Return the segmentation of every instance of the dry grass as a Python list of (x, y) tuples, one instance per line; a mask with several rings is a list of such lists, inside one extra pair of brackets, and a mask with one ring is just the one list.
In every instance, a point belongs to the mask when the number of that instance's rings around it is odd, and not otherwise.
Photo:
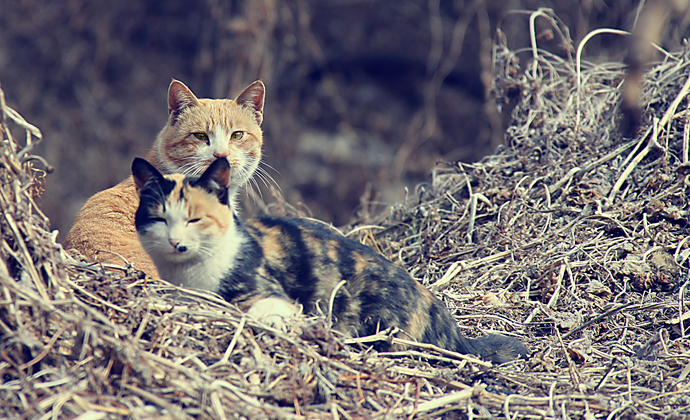
[[(690, 77), (690, 52), (670, 53), (648, 73), (644, 91), (644, 125), (634, 139), (621, 138), (616, 127), (622, 75), (621, 65), (588, 63), (534, 49), (535, 62), (522, 73), (514, 52), (498, 41), (495, 52), (497, 98), (518, 97), (507, 136), (510, 145), (474, 165), (448, 165), (386, 217), (351, 233), (399, 260), (453, 309), (468, 336), (497, 331), (522, 338), (534, 353), (530, 359), (499, 367), (424, 345), (413, 345), (408, 352), (384, 354), (370, 351), (358, 340), (347, 340), (328, 330), (322, 318), (305, 319), (286, 333), (260, 326), (214, 295), (177, 288), (159, 280), (143, 279), (134, 268), (90, 266), (65, 257), (33, 199), (40, 189), (45, 163), (29, 154), (41, 134), (1, 101), (3, 139), (1, 168), (0, 358), (2, 418), (336, 418), (429, 418), (450, 417), (491, 418), (685, 418), (690, 416), (690, 357), (688, 287), (688, 142), (690, 131), (686, 85)], [(22, 142), (11, 135), (10, 129), (22, 131)]]

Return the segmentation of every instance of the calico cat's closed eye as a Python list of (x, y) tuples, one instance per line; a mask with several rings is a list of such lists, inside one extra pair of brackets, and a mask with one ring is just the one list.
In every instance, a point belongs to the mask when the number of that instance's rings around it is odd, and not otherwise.
[(196, 223), (200, 221), (202, 219), (198, 218), (194, 218), (196, 219), (192, 219), (188, 221), (188, 224)]
[(241, 131), (236, 131), (231, 134), (231, 140), (241, 140), (244, 136), (245, 132)]
[(167, 225), (167, 220), (163, 218), (159, 217), (154, 217), (150, 219), (155, 222), (161, 222)]
[(206, 143), (209, 144), (209, 138), (207, 134), (202, 132), (198, 132), (200, 133), (193, 133), (194, 137), (198, 140)]

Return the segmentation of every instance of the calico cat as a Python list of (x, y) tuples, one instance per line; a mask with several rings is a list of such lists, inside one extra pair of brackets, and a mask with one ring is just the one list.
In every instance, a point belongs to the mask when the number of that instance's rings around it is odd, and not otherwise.
[(240, 221), (233, 209), (232, 197), (236, 188), (231, 181), (231, 169), (225, 159), (216, 160), (201, 176), (179, 174), (164, 176), (145, 160), (138, 158), (133, 161), (132, 171), (140, 202), (135, 219), (137, 234), (143, 246), (155, 263), (162, 278), (177, 285), (214, 291), (255, 317), (273, 324), (296, 313), (295, 300), (308, 313), (326, 312), (332, 291), (341, 280), (347, 281), (336, 293), (333, 306), (334, 329), (354, 336), (366, 336), (391, 327), (398, 327), (410, 338), (467, 354), (475, 354), (493, 362), (500, 363), (527, 355), (527, 348), (516, 339), (495, 335), (471, 339), (463, 337), (446, 307), (408, 273), (368, 247), (335, 233), (326, 226), (317, 222), (297, 218), (263, 217)]
[[(248, 86), (235, 100), (221, 99), (199, 99), (181, 82), (173, 80), (168, 89), (168, 120), (147, 155), (147, 159), (163, 173), (170, 173), (201, 174), (216, 158), (225, 157), (234, 171), (229, 185), (236, 191), (248, 182), (257, 169), (261, 159), (263, 110), (265, 89), (262, 81), (257, 81)], [(77, 214), (75, 221), (63, 244), (66, 250), (75, 250), (90, 261), (94, 261), (123, 264), (123, 258), (152, 277), (157, 277), (156, 268), (139, 243), (134, 226), (134, 216), (139, 203), (132, 178), (130, 177), (115, 186), (98, 193), (89, 199)]]

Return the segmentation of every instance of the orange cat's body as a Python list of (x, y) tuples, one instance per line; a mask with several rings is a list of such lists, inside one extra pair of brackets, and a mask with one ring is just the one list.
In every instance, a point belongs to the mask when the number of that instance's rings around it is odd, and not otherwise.
[[(178, 81), (172, 81), (168, 94), (168, 121), (145, 158), (164, 174), (178, 173), (193, 174), (201, 173), (217, 158), (226, 157), (233, 170), (233, 177), (230, 183), (233, 194), (248, 182), (258, 167), (261, 157), (262, 135), (260, 127), (263, 118), (264, 86), (261, 82), (255, 82), (245, 89), (235, 100), (221, 99), (197, 99), (185, 85)], [(134, 223), (134, 217), (139, 201), (132, 178), (130, 177), (115, 186), (92, 196), (78, 213), (74, 223), (63, 244), (64, 249), (76, 251), (89, 261), (109, 263), (122, 265), (126, 262), (154, 277), (158, 275), (155, 266), (138, 241)]]
[(64, 243), (64, 247), (69, 250), (76, 250), (89, 261), (96, 261), (123, 265), (125, 261), (133, 263), (135, 267), (153, 276), (157, 276), (156, 268), (139, 243), (134, 225), (134, 215), (138, 205), (138, 199), (131, 176), (116, 186), (98, 193), (91, 197), (78, 213), (73, 226)]

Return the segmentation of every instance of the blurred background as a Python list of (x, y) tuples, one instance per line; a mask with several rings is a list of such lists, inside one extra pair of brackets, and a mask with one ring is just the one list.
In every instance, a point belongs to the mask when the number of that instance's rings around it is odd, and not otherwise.
[[(0, 82), (8, 103), (45, 134), (38, 152), (56, 168), (48, 178), (40, 204), (63, 239), (81, 205), (94, 193), (110, 187), (127, 177), (132, 159), (145, 154), (167, 119), (167, 88), (172, 78), (184, 81), (198, 97), (233, 98), (249, 83), (262, 78), (267, 88), (264, 122), (264, 161), (287, 202), (309, 215), (342, 226), (361, 211), (376, 212), (404, 199), (406, 190), (428, 180), (435, 166), (476, 161), (501, 145), (509, 108), (499, 109), (491, 97), (492, 42), (498, 27), (506, 34), (511, 50), (529, 47), (528, 14), (519, 12), (544, 7), (553, 8), (576, 43), (592, 29), (602, 27), (631, 29), (640, 1), (605, 1), (313, 0), (88, 1), (84, 0), (0, 0)], [(588, 60), (622, 59), (625, 44), (621, 37), (606, 34), (588, 42), (586, 52)], [(557, 54), (568, 54), (573, 48), (544, 32), (537, 20), (539, 45)], [(245, 216), (266, 211), (261, 201), (244, 197)], [(681, 35), (668, 29), (664, 48), (677, 49)], [(378, 205), (364, 209), (360, 205), (362, 195)], [(274, 201), (272, 190), (264, 188), (263, 201)]]

